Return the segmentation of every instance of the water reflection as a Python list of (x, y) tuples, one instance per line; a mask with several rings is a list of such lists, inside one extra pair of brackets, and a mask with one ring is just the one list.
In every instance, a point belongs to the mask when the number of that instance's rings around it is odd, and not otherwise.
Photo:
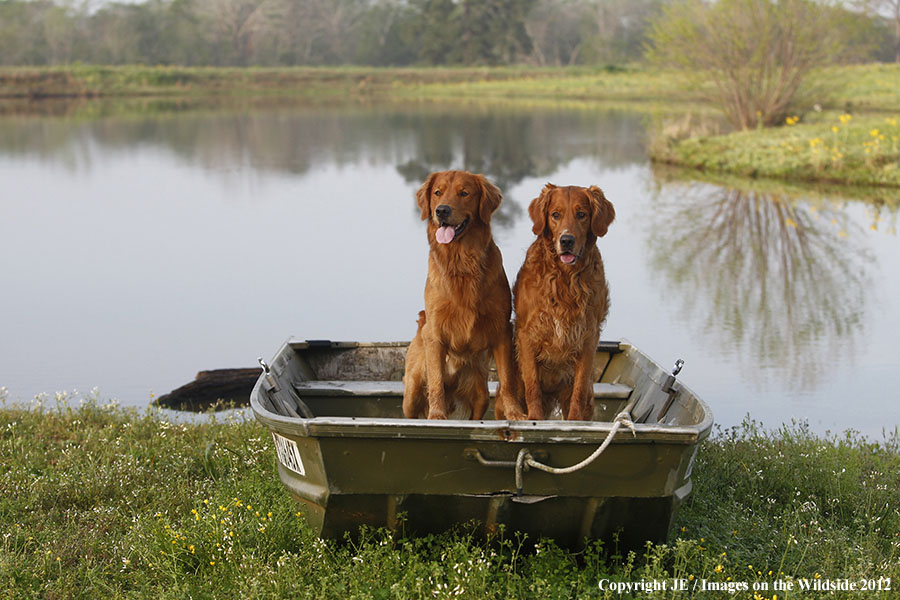
[(683, 314), (713, 347), (740, 354), (744, 378), (762, 388), (773, 374), (788, 388), (797, 391), (814, 391), (836, 361), (852, 360), (863, 338), (873, 279), (873, 256), (863, 244), (864, 229), (850, 220), (839, 203), (792, 200), (776, 193), (731, 189), (695, 183), (662, 186), (656, 197), (649, 231), (650, 263), (672, 300), (679, 303)]
[[(418, 185), (430, 171), (457, 168), (484, 173), (505, 192), (527, 177), (547, 177), (575, 158), (592, 155), (607, 169), (645, 163), (645, 138), (640, 115), (605, 109), (568, 110), (550, 107), (443, 105), (426, 104), (410, 106), (382, 105), (330, 107), (276, 107), (248, 112), (224, 109), (132, 114), (87, 120), (25, 117), (0, 119), (0, 155), (35, 156), (45, 162), (56, 162), (74, 171), (92, 169), (95, 157), (107, 151), (142, 152), (153, 149), (176, 155), (183, 164), (221, 171), (251, 169), (255, 171), (299, 175), (333, 166), (349, 168), (362, 162), (377, 166), (392, 166), (409, 184)], [(508, 197), (495, 217), (497, 226), (510, 228), (522, 215), (531, 198)], [(413, 196), (409, 195), (410, 212), (418, 212)]]

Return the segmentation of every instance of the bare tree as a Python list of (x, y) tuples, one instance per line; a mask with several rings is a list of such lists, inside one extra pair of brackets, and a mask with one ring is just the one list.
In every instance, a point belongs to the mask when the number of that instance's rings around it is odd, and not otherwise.
[(895, 33), (895, 61), (900, 63), (900, 0), (856, 0), (853, 4), (857, 5), (870, 15), (878, 15), (889, 18), (893, 21)]
[(839, 59), (844, 49), (844, 30), (840, 25), (841, 11), (807, 0), (720, 0), (711, 3), (703, 0), (679, 0), (665, 7), (660, 18), (652, 25), (650, 58), (658, 64), (680, 68), (720, 106), (735, 126), (744, 129), (781, 122), (797, 101), (798, 95), (814, 71)]
[(208, 30), (216, 43), (226, 45), (230, 51), (232, 60), (241, 65), (248, 64), (259, 36), (273, 27), (285, 9), (284, 0), (198, 0), (195, 5), (198, 17), (207, 25)]
[(586, 5), (582, 2), (570, 0), (541, 0), (530, 12), (525, 22), (525, 29), (532, 41), (531, 61), (541, 66), (548, 65), (574, 64), (584, 41), (584, 23), (590, 19)]

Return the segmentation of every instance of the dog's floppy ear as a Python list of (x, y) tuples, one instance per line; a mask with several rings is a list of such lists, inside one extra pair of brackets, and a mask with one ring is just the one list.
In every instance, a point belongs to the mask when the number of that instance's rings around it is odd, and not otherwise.
[(481, 189), (481, 194), (479, 210), (479, 217), (485, 223), (489, 223), (491, 216), (498, 208), (502, 200), (502, 194), (498, 187), (489, 181), (482, 175), (474, 175), (479, 184)]
[(429, 218), (431, 189), (434, 181), (438, 174), (437, 171), (428, 175), (425, 181), (416, 193), (416, 200), (421, 212), (421, 219), (426, 220)]
[(533, 222), (533, 233), (537, 235), (542, 235), (547, 223), (547, 211), (549, 203), (549, 193), (558, 187), (548, 182), (542, 190), (539, 196), (532, 201), (529, 206), (529, 215)]
[(589, 193), (591, 200), (592, 217), (591, 220), (591, 231), (598, 237), (603, 237), (607, 232), (609, 226), (615, 218), (615, 211), (612, 203), (607, 200), (602, 190), (596, 186), (590, 186)]

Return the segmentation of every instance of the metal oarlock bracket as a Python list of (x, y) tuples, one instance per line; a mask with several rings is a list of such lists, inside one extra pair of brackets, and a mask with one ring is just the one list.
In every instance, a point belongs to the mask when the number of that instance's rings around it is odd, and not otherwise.
[(674, 369), (661, 386), (662, 391), (668, 394), (668, 397), (661, 411), (657, 416), (657, 422), (661, 422), (667, 413), (679, 391), (673, 387), (676, 380), (676, 376), (680, 373), (684, 365), (684, 360), (679, 358), (675, 363)]
[(262, 357), (258, 357), (257, 360), (265, 375), (265, 380), (267, 391), (272, 392), (277, 392), (279, 388), (276, 381), (270, 371), (270, 367)]

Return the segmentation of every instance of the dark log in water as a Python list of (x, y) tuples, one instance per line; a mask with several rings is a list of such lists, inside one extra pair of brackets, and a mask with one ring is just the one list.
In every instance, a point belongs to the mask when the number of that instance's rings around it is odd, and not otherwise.
[(158, 406), (170, 409), (192, 411), (205, 411), (212, 408), (217, 410), (248, 405), (250, 393), (261, 372), (260, 368), (219, 369), (199, 372), (194, 380), (158, 398), (154, 403)]

